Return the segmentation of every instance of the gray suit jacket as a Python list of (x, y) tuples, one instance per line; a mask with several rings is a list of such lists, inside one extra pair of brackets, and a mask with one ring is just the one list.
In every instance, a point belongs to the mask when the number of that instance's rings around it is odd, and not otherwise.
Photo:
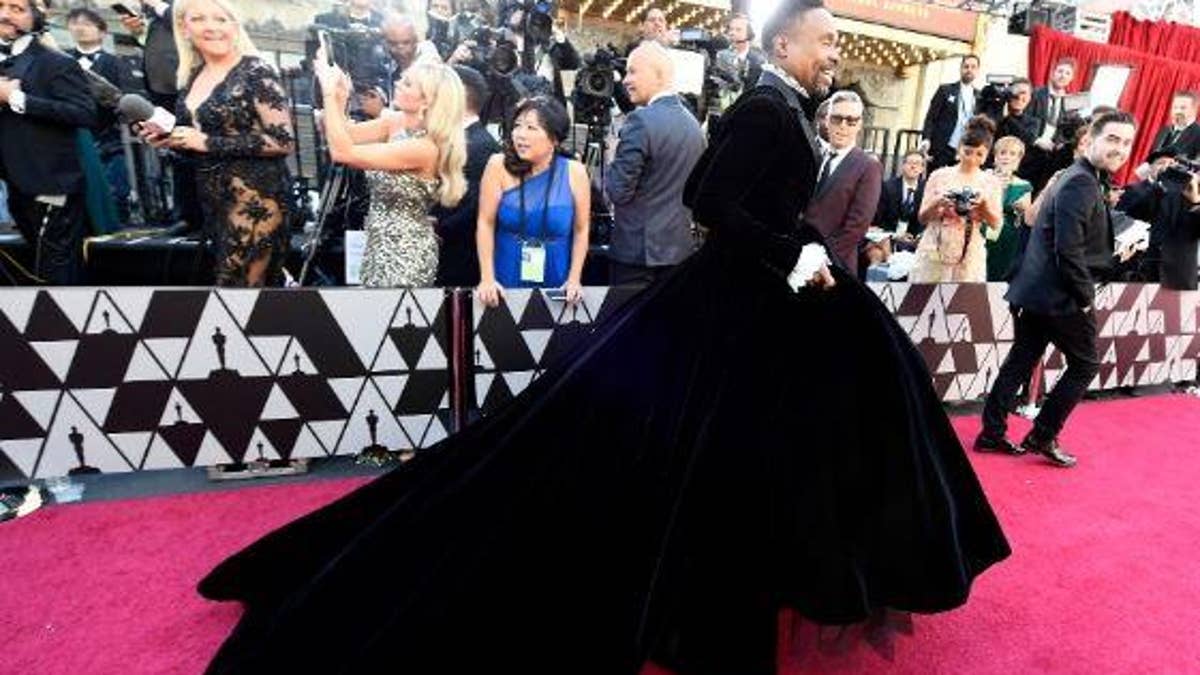
[(823, 184), (819, 186), (809, 203), (804, 215), (805, 221), (817, 229), (838, 258), (852, 274), (857, 274), (859, 246), (873, 220), (882, 187), (882, 168), (878, 161), (855, 146), (845, 156)]
[(624, 264), (643, 266), (663, 266), (679, 264), (695, 249), (690, 231), (691, 211), (681, 203), (685, 182), (704, 149), (704, 135), (696, 119), (684, 106), (677, 95), (663, 97), (629, 114), (622, 128), (614, 159), (606, 173), (605, 190), (614, 207), (614, 225), (609, 257)]

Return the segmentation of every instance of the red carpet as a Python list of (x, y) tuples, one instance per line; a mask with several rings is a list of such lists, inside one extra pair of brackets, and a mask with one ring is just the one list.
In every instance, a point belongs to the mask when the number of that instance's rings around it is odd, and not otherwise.
[[(1179, 395), (1083, 405), (1072, 419), (1062, 442), (1081, 457), (1077, 469), (1061, 470), (1033, 458), (971, 455), (1013, 546), (1014, 556), (981, 577), (967, 606), (953, 613), (915, 617), (916, 636), (899, 638), (891, 664), (866, 647), (829, 661), (811, 656), (802, 669), (785, 666), (784, 672), (993, 673), (1200, 673), (1200, 498), (1200, 400)], [(219, 560), (268, 530), (345, 492), (359, 481), (341, 480), (222, 492), (48, 508), (0, 527), (0, 673), (73, 674), (199, 673), (241, 611), (234, 605), (208, 603), (193, 593), (194, 583)], [(975, 417), (955, 421), (967, 443), (979, 426)], [(644, 675), (664, 673), (648, 667)]]

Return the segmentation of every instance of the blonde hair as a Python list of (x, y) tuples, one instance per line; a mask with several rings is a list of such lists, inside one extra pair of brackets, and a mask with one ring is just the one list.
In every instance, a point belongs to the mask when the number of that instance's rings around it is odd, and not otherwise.
[(992, 150), (997, 153), (1003, 149), (1011, 149), (1016, 151), (1019, 155), (1023, 157), (1026, 149), (1024, 143), (1018, 138), (1014, 136), (1005, 136), (996, 141)]
[(427, 105), (425, 116), (425, 131), (428, 138), (434, 142), (438, 150), (437, 173), (440, 180), (438, 191), (438, 200), (443, 206), (450, 207), (458, 203), (466, 191), (466, 181), (463, 170), (466, 162), (466, 144), (463, 122), (465, 107), (465, 90), (457, 74), (452, 67), (439, 63), (415, 63), (405, 71), (405, 76), (410, 77), (421, 93)]
[[(187, 87), (193, 71), (203, 60), (201, 54), (187, 37), (184, 26), (187, 13), (192, 5), (203, 0), (178, 0), (173, 7), (174, 38), (179, 58), (179, 65), (177, 71), (177, 85), (181, 90)], [(240, 13), (230, 0), (207, 0), (226, 13), (235, 24), (237, 34), (234, 44), (235, 50), (242, 56), (257, 56), (258, 52), (244, 26)]]

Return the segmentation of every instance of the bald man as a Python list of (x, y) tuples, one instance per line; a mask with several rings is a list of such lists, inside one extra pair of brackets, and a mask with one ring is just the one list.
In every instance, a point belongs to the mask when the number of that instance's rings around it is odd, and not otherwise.
[(621, 130), (614, 158), (605, 175), (605, 190), (614, 207), (614, 228), (609, 252), (612, 285), (649, 285), (693, 252), (694, 242), (691, 232), (691, 213), (682, 203), (682, 191), (687, 178), (704, 149), (704, 136), (697, 121), (674, 91), (674, 67), (667, 50), (655, 42), (646, 42), (633, 50), (628, 60), (624, 84), (636, 109), (628, 114)]
[(389, 12), (383, 20), (381, 28), (384, 45), (391, 59), (390, 84), (394, 85), (406, 69), (418, 62), (440, 62), (441, 60), (435, 45), (425, 39), (411, 16), (395, 12)]

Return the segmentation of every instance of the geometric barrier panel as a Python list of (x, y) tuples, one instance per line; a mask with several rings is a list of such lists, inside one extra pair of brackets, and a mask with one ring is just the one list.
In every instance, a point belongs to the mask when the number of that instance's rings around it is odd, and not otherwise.
[[(450, 321), (448, 294), (442, 289), (197, 289), (115, 288), (0, 289), (0, 482), (56, 476), (82, 465), (109, 472), (215, 465), (263, 456), (269, 459), (353, 455), (376, 443), (392, 449), (429, 447), (446, 436), (450, 426)], [(575, 308), (540, 290), (509, 290), (497, 309), (474, 303), (469, 334), (472, 348), (461, 355), (466, 391), (459, 397), (484, 416), (520, 393), (560, 355), (586, 339), (592, 327), (635, 294), (629, 289), (589, 287)], [(1002, 284), (888, 284), (870, 286), (911, 338), (929, 368), (937, 394), (946, 402), (982, 399), (1012, 344), (1012, 324)], [(1113, 284), (1098, 288), (1096, 301), (1101, 369), (1091, 386), (1093, 390), (1195, 380), (1200, 353), (1200, 293), (1171, 291), (1149, 284)], [(1052, 349), (1046, 356), (1045, 384), (1053, 385), (1065, 364)]]

